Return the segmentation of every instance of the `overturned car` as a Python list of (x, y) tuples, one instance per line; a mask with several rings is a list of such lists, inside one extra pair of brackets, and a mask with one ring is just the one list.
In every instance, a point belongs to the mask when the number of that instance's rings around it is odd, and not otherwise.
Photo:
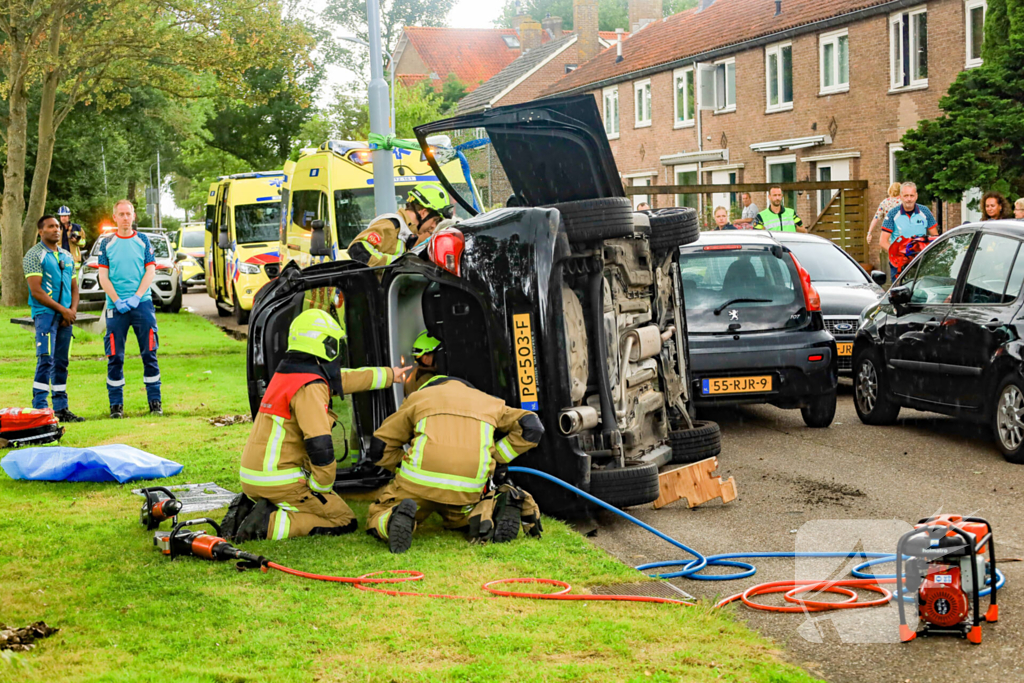
[[(434, 237), (389, 265), (372, 269), (352, 261), (329, 262), (300, 269), (291, 265), (259, 293), (251, 318), (247, 364), (250, 405), (254, 412), (286, 348), (288, 325), (301, 310), (315, 305), (341, 316), (349, 334), (341, 362), (349, 367), (395, 365), (407, 358), (416, 336), (424, 329), (444, 343), (438, 368), (514, 405), (537, 412), (547, 429), (540, 446), (516, 460), (516, 464), (543, 470), (620, 507), (652, 502), (659, 496), (658, 467), (673, 462), (692, 462), (719, 453), (718, 426), (692, 421), (685, 321), (678, 265), (678, 247), (698, 239), (697, 217), (689, 208), (650, 214), (634, 213), (624, 193), (593, 97), (576, 97), (516, 105), (419, 126), (415, 131), (437, 177), (473, 217)], [(507, 207), (479, 214), (469, 198), (461, 197), (438, 170), (445, 151), (427, 146), (427, 135), (446, 134), (457, 140), (467, 132), (483, 131), (513, 191)], [(336, 429), (336, 452), (350, 454), (335, 483), (337, 491), (381, 486), (389, 475), (368, 460), (371, 434), (404, 400), (402, 385), (388, 389), (350, 396), (353, 436)], [(548, 514), (572, 514), (582, 507), (576, 496), (544, 480), (517, 477)], [(322, 242), (323, 223), (316, 222), (310, 243)]]

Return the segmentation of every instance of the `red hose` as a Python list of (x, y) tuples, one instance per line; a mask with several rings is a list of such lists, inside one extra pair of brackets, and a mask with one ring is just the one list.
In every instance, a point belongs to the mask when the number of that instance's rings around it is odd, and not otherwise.
[[(847, 579), (834, 581), (806, 580), (776, 581), (753, 586), (742, 592), (724, 599), (716, 604), (716, 609), (739, 600), (751, 608), (765, 611), (789, 613), (815, 612), (839, 609), (851, 609), (880, 606), (892, 601), (892, 593), (879, 584), (896, 584), (896, 579)], [(817, 591), (843, 594), (849, 596), (846, 600), (835, 602), (816, 601), (795, 597), (798, 593)], [(753, 596), (784, 592), (785, 601), (795, 604), (792, 606), (782, 606), (766, 605), (754, 602)], [(849, 588), (857, 588), (881, 593), (883, 597), (878, 599), (860, 602), (857, 594)]]

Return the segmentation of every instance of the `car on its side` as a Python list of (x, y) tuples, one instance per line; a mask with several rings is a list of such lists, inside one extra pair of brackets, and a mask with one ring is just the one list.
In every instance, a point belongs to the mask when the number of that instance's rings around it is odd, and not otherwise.
[[(179, 261), (183, 259), (184, 255), (179, 256), (173, 251), (171, 242), (164, 233), (146, 231), (146, 236), (149, 240), (154, 251), (156, 272), (150, 289), (154, 305), (166, 311), (176, 313), (180, 311), (182, 304), (182, 279)], [(82, 264), (79, 275), (79, 289), (81, 301), (101, 301), (105, 299), (105, 294), (100, 286), (98, 272), (98, 257), (101, 243), (105, 240), (117, 238), (113, 232), (108, 232), (96, 240), (86, 261)]]
[(906, 267), (880, 303), (864, 311), (854, 347), (854, 395), (857, 414), (866, 425), (894, 424), (902, 407), (931, 411), (990, 425), (1002, 455), (1010, 462), (1024, 464), (1024, 363), (1021, 346), (1024, 327), (1021, 290), (1024, 283), (1024, 223), (1011, 220), (997, 220), (959, 226), (934, 241)]
[(787, 246), (779, 243), (773, 234), (762, 231), (703, 232), (695, 243), (680, 248), (679, 267), (687, 316), (692, 394), (697, 407), (765, 403), (786, 409), (799, 408), (806, 426), (818, 428), (830, 426), (836, 410), (837, 354), (835, 338), (825, 329), (819, 295), (808, 273)]
[(821, 308), (826, 330), (832, 334), (837, 343), (838, 372), (842, 375), (851, 375), (853, 344), (859, 326), (860, 314), (864, 309), (877, 303), (885, 293), (880, 285), (886, 282), (886, 274), (880, 271), (874, 271), (869, 275), (858, 262), (832, 241), (812, 234), (779, 232), (772, 235), (778, 242), (791, 250), (809, 274), (812, 282), (821, 299)]

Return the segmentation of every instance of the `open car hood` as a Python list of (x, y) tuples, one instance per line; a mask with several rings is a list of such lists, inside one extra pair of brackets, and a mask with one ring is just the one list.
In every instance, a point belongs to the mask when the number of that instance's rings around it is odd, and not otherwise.
[[(415, 132), (422, 149), (428, 149), (427, 136), (463, 130), (484, 129), (520, 206), (542, 206), (577, 200), (625, 196), (617, 169), (595, 100), (591, 95), (547, 99), (487, 110), (481, 113), (446, 119), (416, 127)], [(464, 208), (474, 214), (471, 202), (454, 191), (439, 169), (445, 160), (436, 158), (446, 154), (453, 155), (459, 148), (458, 142), (453, 150), (440, 150), (427, 156), (430, 166), (446, 188)], [(473, 139), (466, 145), (477, 146), (480, 141)]]

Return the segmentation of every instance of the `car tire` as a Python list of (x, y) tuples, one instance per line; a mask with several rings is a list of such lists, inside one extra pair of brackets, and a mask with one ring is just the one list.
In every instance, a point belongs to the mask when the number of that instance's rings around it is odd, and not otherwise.
[(650, 244), (651, 250), (655, 252), (669, 251), (694, 242), (699, 238), (700, 231), (697, 210), (686, 207), (680, 207), (658, 211), (650, 216), (651, 229)]
[(875, 348), (863, 347), (854, 355), (853, 364), (854, 404), (859, 419), (865, 424), (879, 426), (891, 425), (895, 423), (901, 407), (893, 398), (889, 392), (888, 383), (880, 353)]
[(250, 317), (250, 311), (244, 310), (241, 306), (237, 296), (237, 292), (233, 291), (232, 295), (233, 299), (234, 314), (237, 325), (247, 325)]
[(617, 508), (622, 508), (651, 503), (660, 496), (658, 473), (658, 467), (656, 463), (628, 462), (624, 468), (592, 470), (590, 474), (590, 494)]
[(835, 388), (829, 393), (813, 398), (809, 404), (801, 408), (801, 415), (807, 427), (814, 428), (827, 428), (832, 422), (835, 416), (837, 401), (837, 394)]
[(687, 429), (669, 432), (672, 449), (672, 462), (688, 464), (716, 456), (721, 452), (721, 436), (720, 429), (717, 423), (709, 421), (694, 421), (692, 429)]
[(1019, 416), (1019, 412), (1024, 409), (1024, 383), (1015, 373), (1004, 379), (996, 393), (992, 418), (992, 427), (997, 445), (1007, 461), (1016, 464), (1024, 464), (1024, 423)]
[(232, 315), (232, 310), (226, 308), (220, 300), (216, 298), (215, 305), (218, 317), (228, 317)]
[(632, 236), (634, 232), (633, 210), (630, 200), (624, 197), (610, 197), (562, 203), (553, 205), (561, 214), (563, 224), (570, 242), (591, 242)]
[(181, 290), (183, 294), (188, 294), (188, 286), (184, 285), (184, 282), (181, 287)]
[(179, 285), (174, 295), (168, 304), (164, 308), (168, 311), (175, 314), (179, 313), (182, 307), (182, 289)]

